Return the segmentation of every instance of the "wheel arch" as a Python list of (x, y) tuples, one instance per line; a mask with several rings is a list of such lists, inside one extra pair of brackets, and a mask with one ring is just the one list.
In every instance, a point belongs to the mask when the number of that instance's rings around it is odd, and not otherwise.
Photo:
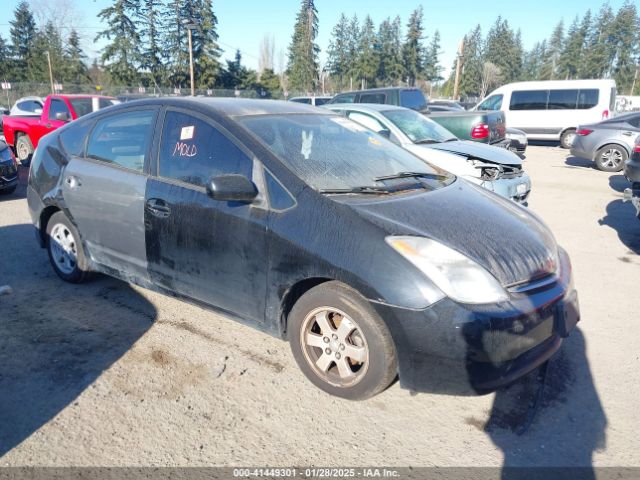
[(624, 143), (615, 140), (613, 141), (606, 141), (601, 143), (596, 147), (594, 153), (593, 158), (594, 162), (597, 157), (598, 152), (603, 148), (610, 145), (620, 147), (624, 150), (625, 150), (629, 158), (631, 155), (631, 148), (628, 146), (624, 145)]
[(318, 285), (336, 280), (332, 278), (323, 276), (318, 276), (316, 277), (308, 277), (297, 281), (281, 295), (280, 306), (280, 313), (279, 317), (280, 325), (280, 334), (284, 337), (286, 337), (288, 324), (288, 316), (296, 302), (307, 292)]
[(50, 205), (44, 208), (40, 214), (39, 221), (39, 237), (41, 247), (44, 248), (46, 245), (47, 226), (50, 219), (53, 215), (59, 211), (62, 211), (62, 209), (55, 205)]

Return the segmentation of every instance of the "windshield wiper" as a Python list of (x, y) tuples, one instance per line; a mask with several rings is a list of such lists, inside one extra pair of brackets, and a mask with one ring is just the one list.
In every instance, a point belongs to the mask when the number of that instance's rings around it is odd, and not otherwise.
[(379, 181), (395, 179), (408, 178), (424, 177), (438, 179), (445, 178), (445, 176), (431, 173), (419, 172), (399, 172), (394, 174), (383, 176), (375, 177), (373, 181)]
[(392, 192), (388, 189), (374, 186), (359, 186), (361, 187), (356, 187), (341, 189), (322, 189), (318, 190), (319, 193), (324, 194), (388, 194)]
[(452, 137), (444, 141), (445, 143), (448, 142), (458, 141), (459, 139), (456, 137)]
[(432, 139), (423, 139), (415, 141), (414, 140), (414, 144), (428, 144), (441, 143), (436, 140)]

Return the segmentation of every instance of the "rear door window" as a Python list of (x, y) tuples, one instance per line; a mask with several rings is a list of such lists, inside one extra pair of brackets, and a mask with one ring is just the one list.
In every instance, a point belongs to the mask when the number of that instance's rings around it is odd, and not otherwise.
[(60, 134), (60, 140), (64, 149), (68, 154), (76, 156), (83, 156), (86, 137), (94, 123), (90, 122), (78, 123), (74, 122), (73, 127), (63, 130)]
[(564, 90), (552, 90), (549, 92), (548, 107), (549, 110), (566, 109), (576, 109), (577, 100), (579, 91), (576, 89), (568, 89)]
[(166, 114), (160, 144), (158, 172), (159, 176), (180, 181), (201, 187), (205, 187), (211, 177), (223, 174), (240, 174), (252, 178), (253, 163), (250, 157), (243, 152), (238, 146), (212, 125), (200, 118), (181, 112), (169, 110)]
[(549, 91), (547, 90), (531, 90), (527, 91), (516, 91), (512, 92), (509, 109), (512, 110), (546, 110)]
[(154, 110), (130, 111), (107, 117), (98, 121), (90, 136), (87, 146), (86, 157), (103, 162), (113, 164), (139, 172), (143, 170), (156, 113), (155, 109)]
[(578, 97), (578, 109), (589, 109), (594, 107), (598, 105), (599, 99), (599, 89), (580, 89)]

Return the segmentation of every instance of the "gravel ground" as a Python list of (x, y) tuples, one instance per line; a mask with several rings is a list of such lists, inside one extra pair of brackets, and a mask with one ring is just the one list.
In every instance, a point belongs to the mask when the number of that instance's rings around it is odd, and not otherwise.
[(9, 284), (14, 292), (0, 296), (0, 465), (93, 466), (203, 466), (208, 465), (437, 466), (640, 466), (637, 442), (640, 354), (638, 276), (640, 272), (640, 222), (634, 218), (632, 206), (620, 201), (626, 182), (621, 175), (605, 173), (553, 146), (530, 146), (526, 166), (534, 184), (529, 206), (550, 225), (558, 240), (571, 254), (581, 304), (582, 322), (552, 361), (541, 401), (532, 420), (529, 406), (539, 384), (535, 375), (499, 393), (480, 397), (455, 397), (421, 394), (401, 390), (397, 384), (372, 400), (356, 403), (330, 397), (312, 386), (297, 369), (286, 343), (208, 311), (103, 276), (81, 287), (62, 283), (51, 270), (45, 251), (38, 248), (33, 237), (25, 199), (26, 168), (21, 170), (23, 183), (14, 195), (0, 197), (0, 287)]

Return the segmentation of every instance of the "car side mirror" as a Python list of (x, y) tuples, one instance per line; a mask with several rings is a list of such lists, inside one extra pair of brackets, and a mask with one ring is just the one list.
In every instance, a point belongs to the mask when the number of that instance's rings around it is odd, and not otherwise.
[(57, 112), (55, 115), (56, 120), (63, 121), (67, 122), (71, 120), (70, 116), (68, 112)]
[(377, 133), (382, 136), (388, 139), (390, 139), (391, 135), (391, 133), (389, 129), (383, 129), (377, 132)]
[(207, 185), (207, 193), (213, 200), (228, 201), (233, 201), (249, 203), (255, 199), (258, 194), (257, 186), (244, 175), (230, 174), (216, 176), (211, 178)]

